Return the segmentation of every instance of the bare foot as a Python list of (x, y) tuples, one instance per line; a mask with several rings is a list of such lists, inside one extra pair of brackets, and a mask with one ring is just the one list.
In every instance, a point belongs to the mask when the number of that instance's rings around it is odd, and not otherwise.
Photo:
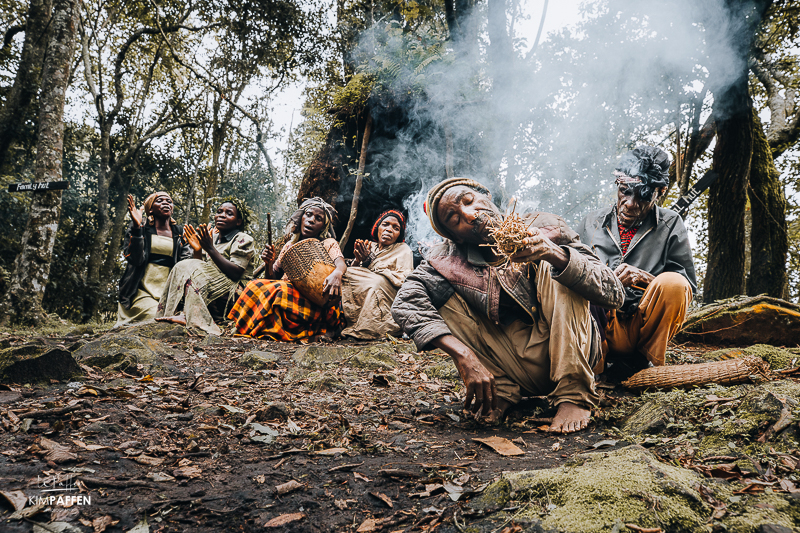
[(559, 433), (570, 433), (582, 430), (587, 427), (591, 415), (590, 410), (580, 407), (572, 403), (566, 402), (559, 404), (557, 412), (549, 429), (550, 432)]
[(480, 415), (480, 411), (475, 415), (475, 419), (480, 422), (490, 425), (496, 425), (502, 422), (506, 412), (513, 404), (502, 398), (498, 398), (497, 402), (498, 406), (497, 409), (491, 411), (485, 417)]
[(177, 324), (185, 326), (186, 324), (186, 320), (184, 314), (172, 316), (166, 317), (159, 317), (155, 318), (156, 321), (163, 322), (168, 322)]

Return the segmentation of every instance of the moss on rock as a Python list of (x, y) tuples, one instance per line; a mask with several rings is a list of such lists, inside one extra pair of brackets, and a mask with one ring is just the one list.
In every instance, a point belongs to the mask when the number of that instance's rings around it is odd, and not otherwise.
[(630, 446), (602, 454), (598, 452), (579, 455), (562, 467), (542, 470), (507, 473), (488, 487), (484, 493), (469, 505), (473, 508), (489, 512), (514, 503), (520, 506), (519, 512), (503, 517), (538, 524), (536, 529), (581, 533), (610, 532), (624, 523), (633, 523), (641, 527), (650, 527), (678, 533), (683, 532), (711, 531), (711, 516), (713, 509), (699, 492), (701, 484), (717, 500), (727, 503), (730, 511), (722, 520), (722, 527), (730, 531), (753, 533), (761, 523), (769, 523), (791, 527), (800, 512), (785, 498), (776, 494), (768, 494), (730, 499), (736, 489), (733, 485), (704, 478), (695, 472), (661, 462), (652, 454), (640, 446)]

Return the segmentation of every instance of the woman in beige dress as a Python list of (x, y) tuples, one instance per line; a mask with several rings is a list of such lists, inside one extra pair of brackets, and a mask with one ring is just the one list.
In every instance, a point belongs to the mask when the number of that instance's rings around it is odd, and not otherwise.
[(342, 285), (342, 299), (344, 312), (348, 326), (342, 331), (342, 335), (361, 339), (378, 339), (387, 335), (400, 336), (402, 332), (392, 317), (390, 309), (399, 288), (407, 276), (413, 269), (413, 255), (409, 246), (404, 242), (406, 219), (398, 210), (390, 210), (381, 214), (373, 226), (371, 234), (372, 241), (357, 240), (354, 248), (355, 260), (345, 274)]
[(173, 202), (169, 194), (162, 190), (149, 195), (145, 200), (142, 212), (137, 208), (133, 196), (128, 195), (128, 210), (132, 219), (124, 239), (123, 253), (127, 261), (126, 269), (119, 282), (119, 293), (118, 316), (115, 327), (125, 326), (147, 320), (155, 317), (160, 296), (165, 287), (168, 276), (172, 268), (178, 261), (192, 257), (191, 249), (182, 239), (183, 228), (172, 219), (173, 209)]
[(214, 216), (215, 225), (213, 230), (202, 224), (195, 230), (188, 224), (184, 236), (194, 250), (194, 259), (183, 261), (171, 272), (160, 301), (156, 320), (172, 322), (198, 328), (212, 335), (218, 335), (222, 333), (214, 318), (222, 321), (237, 297), (237, 289), (242, 288), (253, 275), (254, 240), (246, 231), (250, 211), (243, 202), (235, 198), (225, 198)]

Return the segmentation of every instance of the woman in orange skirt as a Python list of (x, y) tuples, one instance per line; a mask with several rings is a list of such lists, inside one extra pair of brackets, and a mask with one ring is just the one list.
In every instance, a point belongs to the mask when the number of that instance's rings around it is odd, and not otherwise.
[[(271, 265), (272, 279), (258, 279), (249, 281), (227, 318), (235, 322), (237, 334), (288, 342), (310, 340), (316, 337), (336, 335), (343, 326), (344, 320), (340, 300), (342, 278), (347, 268), (333, 230), (336, 217), (335, 209), (319, 197), (304, 200), (299, 209), (292, 216), (286, 227), (286, 234), (289, 238), (273, 264), (274, 248), (268, 245), (260, 255), (267, 265)], [(330, 302), (324, 306), (317, 305), (301, 294), (282, 272), (281, 261), (286, 251), (297, 242), (311, 238), (320, 240), (337, 268), (324, 280), (323, 292), (331, 297)]]

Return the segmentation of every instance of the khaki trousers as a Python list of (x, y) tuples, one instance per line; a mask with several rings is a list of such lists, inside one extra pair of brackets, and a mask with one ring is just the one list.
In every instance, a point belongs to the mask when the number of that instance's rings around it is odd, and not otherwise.
[(535, 325), (528, 325), (518, 320), (507, 326), (496, 324), (480, 313), (474, 312), (459, 295), (452, 296), (439, 311), (454, 336), (473, 350), (481, 362), (494, 377), (498, 396), (513, 404), (520, 402), (523, 390), (528, 395), (547, 395), (553, 405), (569, 402), (588, 409), (597, 404), (598, 398), (594, 388), (594, 375), (588, 361), (591, 344), (591, 318), (588, 301), (551, 278), (550, 265), (542, 261), (535, 276), (540, 306), (540, 315)]
[(606, 338), (609, 352), (628, 355), (638, 353), (642, 354), (655, 366), (664, 365), (667, 345), (681, 327), (686, 317), (688, 306), (692, 298), (692, 291), (688, 282), (682, 275), (672, 272), (665, 272), (655, 277), (644, 292), (638, 309), (630, 318), (620, 318), (613, 311), (608, 325)]

